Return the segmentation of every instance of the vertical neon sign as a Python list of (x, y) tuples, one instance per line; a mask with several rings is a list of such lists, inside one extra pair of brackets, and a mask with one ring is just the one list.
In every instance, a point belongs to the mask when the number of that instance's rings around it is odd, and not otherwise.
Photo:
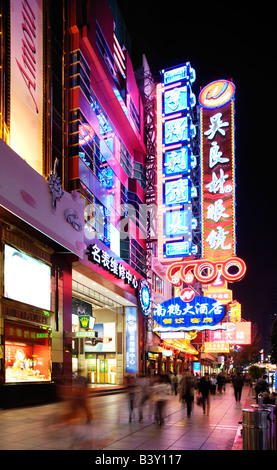
[(219, 80), (209, 85), (202, 90), (199, 97), (200, 105), (200, 134), (202, 194), (202, 258), (208, 259), (212, 261), (222, 261), (235, 256), (236, 249), (235, 230), (235, 189), (234, 112), (234, 103), (235, 87), (231, 81)]
[(235, 209), (235, 148), (234, 103), (235, 87), (232, 82), (225, 80), (218, 80), (206, 86), (199, 95), (200, 111), (200, 147), (201, 169), (201, 223), (202, 255), (201, 259), (177, 260), (167, 268), (167, 278), (173, 283), (175, 272), (179, 272), (179, 279), (186, 282), (186, 276), (190, 273), (194, 274), (195, 279), (203, 284), (213, 283), (220, 275), (224, 281), (233, 282), (241, 280), (246, 272), (246, 266), (243, 260), (236, 256)]
[(158, 234), (158, 257), (160, 261), (172, 261), (192, 255), (192, 199), (196, 193), (192, 185), (190, 176), (192, 161), (191, 141), (195, 135), (195, 129), (192, 123), (191, 110), (196, 101), (191, 89), (191, 85), (195, 79), (195, 73), (188, 62), (187, 63), (178, 67), (162, 71), (162, 83), (157, 85), (156, 96), (157, 102), (156, 106), (157, 124), (157, 169)]
[(138, 372), (138, 360), (137, 362), (138, 348), (137, 344), (138, 342), (138, 334), (137, 315), (137, 311), (136, 307), (126, 307), (125, 313), (126, 313), (125, 321), (126, 333), (126, 373), (134, 373), (134, 374)]

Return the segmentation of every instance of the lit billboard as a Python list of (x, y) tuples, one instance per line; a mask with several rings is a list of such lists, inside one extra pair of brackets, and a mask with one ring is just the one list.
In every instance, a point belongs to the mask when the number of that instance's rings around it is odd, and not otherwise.
[(162, 83), (157, 85), (157, 107), (156, 111), (157, 117), (157, 182), (158, 204), (158, 221), (159, 225), (158, 240), (158, 256), (160, 261), (170, 262), (179, 258), (191, 256), (194, 249), (192, 242), (193, 219), (192, 214), (192, 199), (197, 196), (196, 188), (192, 185), (191, 172), (194, 159), (191, 147), (192, 140), (197, 133), (192, 121), (192, 109), (196, 103), (195, 95), (191, 92), (191, 85), (195, 79), (195, 73), (188, 62), (187, 63), (178, 67), (162, 71)]
[(208, 336), (209, 334), (209, 342), (215, 343), (219, 343), (223, 342), (234, 345), (244, 345), (251, 344), (251, 322), (228, 322), (223, 324), (226, 329), (224, 330), (209, 331)]
[(42, 175), (43, 169), (43, 133), (43, 21), (43, 0), (23, 0), (21, 3), (16, 0), (11, 0), (10, 5), (11, 45), (11, 102), (10, 125), (10, 147), (37, 171)]

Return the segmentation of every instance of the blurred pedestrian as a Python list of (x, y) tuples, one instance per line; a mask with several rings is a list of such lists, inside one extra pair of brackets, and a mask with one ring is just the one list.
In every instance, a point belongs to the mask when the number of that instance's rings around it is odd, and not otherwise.
[(258, 398), (259, 394), (265, 392), (269, 390), (269, 386), (266, 379), (267, 379), (267, 375), (266, 374), (264, 375), (258, 379), (258, 380), (255, 387), (256, 399), (256, 403), (258, 403)]
[(217, 377), (217, 381), (218, 391), (220, 393), (222, 393), (222, 391), (224, 383), (224, 378), (221, 372), (220, 372)]
[(170, 391), (171, 387), (170, 385), (170, 381), (167, 375), (160, 374), (155, 377), (155, 382), (153, 386), (153, 399), (155, 406), (155, 420), (161, 427), (164, 423), (164, 418), (166, 403), (170, 395)]
[(172, 378), (171, 380), (172, 384), (173, 394), (176, 396), (178, 392), (178, 378), (177, 373), (175, 373)]
[(207, 415), (209, 415), (210, 409), (210, 402), (211, 384), (208, 372), (207, 374), (206, 372), (201, 378), (199, 382), (199, 391), (202, 397), (203, 414), (204, 413), (205, 415), (207, 410)]
[(137, 409), (138, 407), (139, 420), (140, 422), (143, 418), (143, 412), (146, 402), (149, 398), (149, 393), (150, 395), (149, 388), (149, 379), (146, 375), (141, 375), (137, 377), (136, 382), (136, 398), (135, 396), (136, 403)]
[(92, 415), (91, 410), (89, 406), (88, 399), (88, 382), (86, 378), (82, 374), (80, 370), (78, 370), (77, 375), (75, 379), (73, 379), (73, 388), (72, 399), (73, 413), (76, 413), (77, 416), (79, 413), (83, 413), (85, 416), (88, 423), (92, 420)]
[(211, 385), (211, 392), (214, 396), (216, 394), (216, 390), (217, 380), (215, 374), (212, 374), (211, 379), (210, 377)]
[(131, 422), (134, 417), (135, 399), (135, 395), (136, 389), (135, 384), (135, 380), (134, 376), (128, 376), (126, 377), (127, 391), (128, 395), (129, 415), (129, 422)]
[(181, 401), (185, 401), (187, 408), (187, 416), (190, 417), (192, 409), (192, 406), (194, 399), (195, 384), (196, 382), (191, 372), (187, 371), (188, 372), (185, 372), (180, 382), (180, 389), (179, 391), (180, 395), (180, 399)]
[(241, 398), (242, 390), (244, 383), (243, 377), (241, 376), (240, 372), (237, 372), (236, 376), (233, 379), (234, 394), (235, 396), (236, 402), (240, 402)]

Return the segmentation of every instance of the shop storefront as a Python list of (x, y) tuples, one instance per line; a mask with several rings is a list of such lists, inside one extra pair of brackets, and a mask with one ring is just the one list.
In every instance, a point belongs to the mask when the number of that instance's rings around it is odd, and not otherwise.
[(47, 180), (34, 170), (7, 145), (0, 140), (1, 161), (2, 165), (0, 176), (0, 315), (0, 407), (4, 408), (45, 403), (55, 399), (55, 381), (58, 377), (62, 381), (71, 374), (71, 363), (69, 368), (67, 362), (67, 348), (65, 348), (63, 330), (71, 319), (68, 314), (66, 299), (70, 267), (68, 267), (65, 254), (82, 256), (82, 251), (79, 246), (83, 238), (83, 229), (80, 224), (78, 232), (66, 217), (68, 208), (75, 213), (75, 220), (82, 220), (84, 209), (84, 203), (71, 197), (69, 193), (64, 192), (53, 210), (53, 198)]
[[(121, 349), (121, 344), (118, 344), (122, 335), (119, 331), (122, 323), (117, 316), (121, 314), (111, 310), (108, 306), (100, 307), (99, 304), (101, 300), (105, 304), (105, 296), (101, 296), (91, 289), (86, 293), (91, 295), (91, 299), (87, 294), (87, 300), (85, 301), (79, 297), (73, 297), (72, 302), (72, 343), (73, 347), (72, 352), (72, 370), (74, 375), (79, 370), (88, 380), (89, 384), (116, 384), (118, 379), (117, 375), (117, 365), (118, 349)], [(97, 295), (100, 300), (96, 303)]]
[(123, 384), (125, 375), (131, 373), (139, 373), (138, 353), (139, 349), (139, 312), (136, 304), (137, 299), (133, 294), (132, 298), (133, 302), (122, 297), (119, 289), (117, 294), (103, 285), (104, 281), (97, 277), (96, 273), (90, 269), (84, 274), (84, 266), (80, 264), (72, 271), (72, 332), (68, 332), (67, 336), (72, 337), (72, 370), (75, 375), (79, 370), (88, 380), (89, 384)]

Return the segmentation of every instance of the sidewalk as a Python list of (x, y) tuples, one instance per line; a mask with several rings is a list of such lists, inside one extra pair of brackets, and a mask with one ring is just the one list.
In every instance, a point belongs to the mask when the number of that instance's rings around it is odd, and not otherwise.
[(50, 450), (81, 449), (109, 451), (138, 451), (212, 450), (242, 450), (242, 439), (240, 433), (241, 427), (238, 423), (242, 420), (242, 409), (248, 407), (254, 403), (249, 387), (244, 387), (241, 403), (236, 403), (232, 386), (228, 383), (225, 393), (212, 396), (210, 415), (204, 415), (201, 407), (194, 404), (190, 419), (186, 415), (186, 408), (179, 400), (178, 396), (170, 396), (166, 410), (164, 426), (160, 427), (153, 423), (153, 415), (147, 405), (144, 410), (144, 419), (140, 422), (137, 417), (129, 424), (128, 397), (126, 393), (111, 395), (93, 396), (90, 400), (93, 416), (92, 424), (80, 425), (69, 425), (62, 427), (55, 425), (55, 417), (61, 406), (59, 403), (32, 407), (0, 411), (0, 450)]

